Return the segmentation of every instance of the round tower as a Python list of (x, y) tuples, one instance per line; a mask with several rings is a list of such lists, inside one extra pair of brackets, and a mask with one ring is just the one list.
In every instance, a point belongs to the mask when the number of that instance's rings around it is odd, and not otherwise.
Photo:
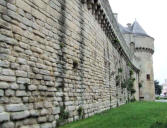
[(152, 56), (154, 52), (154, 38), (153, 38), (147, 34), (139, 24), (137, 21), (135, 21), (132, 27), (133, 29), (132, 31), (134, 36), (135, 48), (135, 54), (138, 65), (139, 63), (140, 69), (140, 75), (139, 79), (142, 86), (140, 89), (140, 93), (139, 95), (141, 100), (143, 100), (150, 101), (155, 100), (155, 92), (154, 81), (153, 64), (153, 58)]
[(153, 58), (152, 56), (154, 52), (154, 38), (153, 38), (147, 34), (137, 21), (136, 21), (131, 25), (130, 23), (126, 28), (120, 25), (120, 29), (129, 47), (131, 47), (131, 43), (132, 41), (135, 45), (134, 56), (134, 58), (140, 69), (139, 82), (141, 83), (142, 87), (139, 88), (139, 96), (141, 100), (143, 100), (150, 101), (155, 100), (155, 91), (154, 82), (153, 63)]

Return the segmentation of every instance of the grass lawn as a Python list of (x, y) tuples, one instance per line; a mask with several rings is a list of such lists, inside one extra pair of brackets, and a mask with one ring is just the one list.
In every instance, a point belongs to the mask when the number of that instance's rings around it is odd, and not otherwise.
[[(167, 128), (167, 125), (165, 124), (158, 123), (157, 121), (162, 122), (167, 122), (167, 103), (147, 102), (134, 102), (136, 103), (132, 103), (124, 105), (118, 108), (115, 108), (97, 115), (93, 116), (89, 118), (68, 124), (60, 128), (62, 128)], [(151, 127), (151, 125), (154, 125), (154, 127), (153, 126)]]

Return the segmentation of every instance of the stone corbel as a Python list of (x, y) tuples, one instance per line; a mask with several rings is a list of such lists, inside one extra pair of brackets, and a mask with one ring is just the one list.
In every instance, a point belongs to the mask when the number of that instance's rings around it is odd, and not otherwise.
[(106, 34), (108, 33), (108, 29), (109, 23), (107, 19), (105, 19), (105, 25), (104, 30)]
[(94, 0), (87, 0), (87, 4), (88, 10), (89, 10), (93, 8)]
[(105, 18), (106, 20), (105, 15), (105, 13), (102, 17), (101, 24), (102, 29), (104, 30), (105, 24)]
[(97, 0), (95, 0), (93, 5), (92, 6), (92, 13), (94, 16), (97, 9), (97, 4), (98, 6)]
[(105, 31), (107, 36), (109, 36), (110, 32), (110, 25), (108, 21), (107, 23), (106, 30)]
[(97, 5), (97, 9), (95, 11), (95, 18), (97, 21), (100, 13), (100, 9), (101, 9), (100, 5)]
[(101, 8), (98, 18), (99, 25), (100, 24), (102, 23), (103, 15), (104, 14), (102, 9)]

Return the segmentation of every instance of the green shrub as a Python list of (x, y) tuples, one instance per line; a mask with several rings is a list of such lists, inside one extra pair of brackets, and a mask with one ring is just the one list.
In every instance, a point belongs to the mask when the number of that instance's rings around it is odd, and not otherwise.
[(137, 101), (136, 100), (134, 96), (130, 101), (133, 102)]
[(77, 69), (78, 67), (78, 61), (77, 60), (73, 60), (73, 69)]
[(158, 97), (156, 97), (156, 100), (160, 100), (161, 99), (158, 95)]
[(65, 111), (65, 108), (64, 107), (60, 107), (60, 119), (68, 119), (69, 117), (69, 112)]
[(128, 72), (130, 72), (130, 76), (131, 76), (135, 73), (131, 70)]
[(131, 94), (133, 94), (137, 91), (136, 90), (132, 88), (131, 90)]
[(60, 44), (59, 42), (59, 45), (61, 49), (65, 47), (65, 45), (62, 41)]
[(84, 111), (82, 107), (80, 106), (78, 109), (78, 114), (80, 118), (83, 118), (84, 114)]
[(139, 82), (139, 88), (143, 87), (142, 86), (141, 82), (140, 84)]
[(122, 73), (123, 71), (122, 67), (121, 69), (120, 67), (118, 70), (119, 73)]

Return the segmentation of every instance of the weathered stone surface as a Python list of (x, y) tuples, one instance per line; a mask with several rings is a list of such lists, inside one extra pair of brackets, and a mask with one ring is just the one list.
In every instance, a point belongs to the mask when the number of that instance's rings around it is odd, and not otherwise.
[(3, 60), (0, 60), (0, 67), (10, 68), (9, 67), (9, 62), (5, 60), (1, 61)]
[(2, 106), (0, 106), (0, 112), (1, 114), (4, 110), (4, 107)]
[(5, 91), (5, 95), (8, 96), (15, 96), (15, 91), (14, 91), (10, 89), (9, 89)]
[(11, 118), (12, 120), (16, 120), (23, 119), (29, 116), (30, 115), (29, 111), (25, 111), (21, 112), (15, 112), (11, 114)]
[(9, 113), (3, 112), (4, 113), (0, 113), (0, 122), (9, 121), (10, 117)]
[(1, 0), (0, 3), (0, 5), (6, 6), (6, 1), (5, 0)]
[(38, 118), (38, 123), (43, 123), (47, 122), (47, 118), (44, 116), (43, 117), (41, 116), (39, 117)]
[(38, 117), (40, 114), (41, 113), (36, 110), (30, 110), (30, 115), (33, 117)]
[(16, 60), (19, 64), (23, 64), (26, 65), (27, 63), (27, 61), (25, 59), (21, 58), (17, 58), (17, 60)]
[(4, 96), (4, 90), (0, 90), (0, 97)]
[(55, 107), (54, 109), (53, 107), (53, 111), (52, 114), (56, 114), (60, 113), (60, 107)]
[(52, 124), (50, 123), (44, 123), (46, 124), (42, 124), (41, 127), (42, 128), (52, 128)]
[(15, 5), (8, 3), (7, 2), (7, 7), (11, 10), (16, 11), (16, 9), (17, 9)]
[(27, 72), (22, 71), (18, 70), (16, 72), (16, 76), (25, 77), (27, 77)]
[(25, 1), (20, 0), (16, 0), (16, 6), (17, 6), (22, 9), (30, 13), (31, 13), (31, 6), (24, 2)]
[(9, 69), (3, 69), (2, 72), (3, 75), (12, 76), (16, 75), (15, 74), (14, 71), (13, 71)]
[[(10, 118), (6, 117), (8, 121), (2, 122), (7, 125), (3, 127), (34, 128), (43, 128), (56, 127), (56, 122), (60, 117), (60, 108), (69, 113), (69, 117), (68, 122), (79, 119), (78, 110), (80, 106), (84, 109), (85, 117), (104, 111), (118, 105), (124, 104), (129, 97), (126, 89), (122, 89), (120, 85), (116, 86), (115, 76), (120, 75), (123, 80), (129, 77), (128, 70), (133, 70), (136, 81), (134, 82), (137, 89), (138, 79), (138, 73), (135, 68), (135, 65), (132, 66), (126, 55), (121, 47), (127, 46), (125, 41), (120, 45), (122, 38), (119, 37), (120, 31), (114, 30), (116, 24), (114, 19), (112, 16), (112, 31), (109, 32), (104, 23), (98, 24), (102, 21), (95, 22), (95, 19), (87, 8), (81, 8), (81, 1), (66, 0), (66, 2), (51, 0), (0, 0), (0, 84), (0, 114), (4, 113), (10, 115)], [(122, 73), (116, 71), (120, 68), (123, 69)], [(114, 43), (116, 39), (115, 37), (119, 38), (118, 42)], [(110, 33), (112, 32), (112, 37), (109, 37)], [(100, 4), (105, 1), (101, 0)], [(109, 100), (112, 96), (112, 101)]]
[(16, 96), (21, 97), (27, 96), (27, 93), (24, 91), (16, 91)]
[(12, 89), (16, 90), (20, 87), (15, 83), (12, 83), (10, 87)]
[(11, 105), (6, 105), (6, 111), (11, 112), (16, 112), (26, 110), (26, 109), (25, 105), (21, 104), (9, 104)]
[(40, 125), (36, 124), (37, 125), (34, 125), (22, 126), (19, 128), (40, 128)]
[(16, 77), (14, 76), (6, 76), (2, 75), (4, 76), (0, 75), (0, 81), (3, 81), (12, 82), (16, 81)]
[(14, 128), (15, 127), (13, 122), (6, 122), (2, 124), (2, 128)]
[(19, 77), (18, 79), (17, 77), (17, 83), (22, 84), (26, 84), (24, 83), (29, 84), (30, 84), (30, 79), (26, 78)]
[(17, 41), (13, 39), (6, 36), (0, 34), (0, 41), (5, 42), (8, 44), (12, 45), (16, 45), (17, 43)]
[(9, 84), (6, 82), (0, 82), (0, 89), (5, 89), (9, 88)]
[(33, 91), (37, 89), (37, 86), (35, 85), (31, 85), (28, 87), (30, 91)]
[(41, 114), (42, 116), (45, 115), (49, 114), (48, 110), (46, 109), (42, 109)]

